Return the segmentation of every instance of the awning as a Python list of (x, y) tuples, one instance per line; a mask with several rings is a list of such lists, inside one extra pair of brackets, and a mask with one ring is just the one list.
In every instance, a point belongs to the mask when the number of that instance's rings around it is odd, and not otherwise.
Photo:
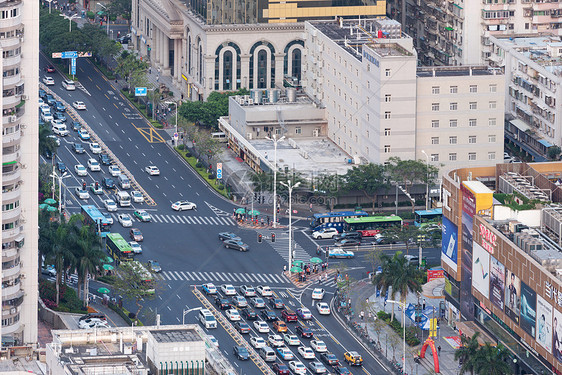
[(548, 148), (554, 146), (547, 141), (543, 139), (542, 139), (538, 141), (540, 143), (546, 147)]
[(515, 119), (510, 121), (511, 124), (516, 127), (523, 132), (530, 129), (532, 128), (522, 120), (520, 119)]
[(11, 161), (9, 162), (5, 162), (4, 161), (3, 166), (16, 164), (18, 162), (16, 161)]
[(449, 31), (453, 31), (455, 29), (451, 27), (445, 27), (445, 29)]

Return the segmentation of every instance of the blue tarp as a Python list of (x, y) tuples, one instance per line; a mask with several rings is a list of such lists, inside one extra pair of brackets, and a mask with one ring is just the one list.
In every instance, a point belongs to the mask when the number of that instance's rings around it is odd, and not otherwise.
[(548, 148), (552, 146), (552, 144), (551, 144), (547, 141), (543, 139), (542, 139), (538, 141), (540, 142), (538, 143), (540, 143), (546, 147)]

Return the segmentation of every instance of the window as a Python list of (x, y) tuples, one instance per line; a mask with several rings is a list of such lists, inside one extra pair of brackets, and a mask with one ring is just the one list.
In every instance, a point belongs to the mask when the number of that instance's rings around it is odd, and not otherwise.
[(492, 93), (496, 93), (497, 91), (497, 85), (495, 84), (490, 84), (489, 87), (489, 92)]
[(431, 137), (431, 144), (434, 145), (438, 145), (439, 143), (439, 137)]
[(439, 103), (432, 103), (432, 111), (439, 111)]
[(449, 139), (449, 144), (457, 144), (457, 136), (450, 136)]
[(390, 102), (391, 100), (391, 95), (389, 94), (385, 94), (385, 102)]
[(495, 160), (496, 158), (496, 153), (494, 152), (488, 152), (488, 159), (491, 160)]
[(390, 77), (391, 73), (391, 69), (385, 69), (385, 75), (386, 77)]
[(449, 120), (450, 127), (457, 127), (458, 123), (457, 119), (453, 119)]
[(439, 161), (439, 154), (431, 154), (430, 156), (430, 160), (433, 162), (435, 162)]
[(432, 94), (440, 94), (440, 87), (438, 86), (433, 86), (432, 89)]
[(384, 133), (385, 136), (390, 136), (391, 134), (391, 129), (389, 128), (385, 128)]
[(472, 93), (477, 93), (478, 89), (477, 91), (477, 85), (470, 85), (469, 88), (469, 92)]
[(474, 152), (470, 152), (468, 155), (468, 160), (471, 161), (472, 161), (476, 160), (476, 153)]
[(475, 119), (469, 119), (469, 127), (473, 127), (477, 126), (477, 120)]
[(455, 103), (450, 103), (450, 110), (453, 111), (458, 109), (458, 103), (454, 102)]
[(469, 136), (468, 139), (468, 143), (471, 144), (476, 144), (476, 136)]
[(478, 109), (477, 108), (477, 102), (470, 102), (469, 105), (469, 109), (474, 110)]
[(457, 159), (457, 154), (455, 153), (449, 153), (449, 161), (456, 161)]
[(489, 126), (496, 126), (496, 118), (489, 118), (488, 121)]
[(489, 142), (490, 143), (495, 143), (496, 141), (496, 135), (490, 135), (488, 136)]
[(457, 93), (458, 91), (458, 86), (450, 86), (450, 93), (453, 94)]
[(389, 111), (385, 111), (384, 116), (385, 119), (390, 119), (391, 117), (391, 112)]
[(439, 120), (432, 120), (431, 123), (431, 127), (434, 128), (439, 128)]
[(496, 101), (490, 101), (489, 104), (489, 109), (496, 109), (497, 105)]
[(295, 130), (295, 134), (302, 134), (302, 128), (300, 127), (296, 127)]
[(389, 145), (385, 145), (384, 148), (384, 152), (386, 153), (390, 153), (391, 151), (391, 146)]

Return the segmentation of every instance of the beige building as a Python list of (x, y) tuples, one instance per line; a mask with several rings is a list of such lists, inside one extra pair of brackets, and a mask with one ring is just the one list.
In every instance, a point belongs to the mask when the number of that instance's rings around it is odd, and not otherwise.
[(0, 1), (2, 21), (0, 23), (0, 47), (4, 56), (0, 61), (0, 67), (3, 72), (1, 106), (3, 110), (2, 123), (2, 209), (2, 287), (0, 292), (2, 303), (2, 317), (1, 330), (2, 346), (37, 344), (37, 310), (38, 288), (37, 281), (38, 259), (38, 138), (38, 92), (39, 8), (36, 1), (24, 0), (22, 1)]

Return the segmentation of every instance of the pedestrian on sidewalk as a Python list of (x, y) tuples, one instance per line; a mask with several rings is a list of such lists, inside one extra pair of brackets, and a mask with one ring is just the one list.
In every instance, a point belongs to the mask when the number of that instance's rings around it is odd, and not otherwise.
[(150, 65), (148, 69), (149, 74), (152, 74), (152, 70)]
[(268, 215), (267, 217), (267, 223), (268, 227), (270, 223), (270, 219)]
[(437, 347), (438, 353), (439, 356), (441, 351), (441, 346), (440, 345)]
[(426, 306), (426, 300), (424, 297), (422, 304), (422, 309), (425, 310)]
[(156, 78), (156, 82), (159, 82), (159, 75), (157, 74)]
[(363, 322), (364, 318), (364, 311), (361, 311), (360, 314), (360, 318)]
[(286, 272), (287, 267), (285, 264), (283, 267), (283, 272)]

